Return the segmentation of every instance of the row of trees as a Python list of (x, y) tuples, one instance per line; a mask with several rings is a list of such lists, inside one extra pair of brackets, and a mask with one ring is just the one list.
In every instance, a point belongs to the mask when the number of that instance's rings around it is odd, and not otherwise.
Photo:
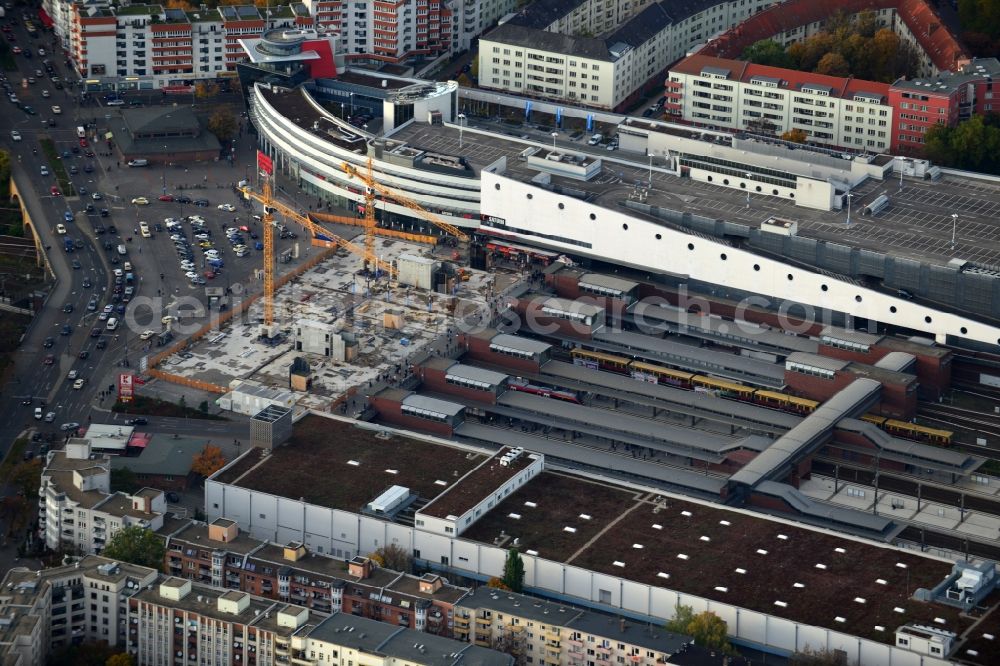
[(1000, 0), (958, 0), (958, 10), (962, 31), (962, 40), (974, 55), (980, 57), (1000, 57)]
[(804, 40), (790, 44), (787, 48), (771, 39), (756, 42), (743, 51), (742, 59), (761, 64), (842, 77), (853, 76), (860, 79), (891, 82), (903, 76), (912, 76), (916, 73), (919, 60), (917, 52), (908, 42), (904, 42), (889, 28), (880, 28), (875, 13), (862, 11), (853, 18), (841, 13), (834, 14), (828, 21), (824, 30)]
[(991, 114), (986, 116), (977, 115), (952, 127), (937, 125), (929, 129), (925, 136), (925, 156), (937, 165), (1000, 175), (1000, 114)]

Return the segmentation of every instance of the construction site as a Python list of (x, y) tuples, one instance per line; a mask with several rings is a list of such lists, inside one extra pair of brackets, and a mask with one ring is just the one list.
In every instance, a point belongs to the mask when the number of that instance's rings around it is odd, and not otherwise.
[[(263, 206), (264, 263), (256, 273), (264, 288), (258, 295), (230, 299), (230, 306), (198, 331), (150, 358), (146, 372), (152, 377), (217, 394), (216, 402), (222, 409), (250, 415), (273, 404), (301, 410), (346, 408), (345, 403), (356, 391), (404, 377), (414, 357), (445, 352), (457, 318), (469, 323), (491, 319), (492, 301), (518, 279), (518, 272), (487, 272), (468, 269), (469, 237), (412, 203), (412, 209), (437, 227), (441, 236), (404, 233), (377, 226), (375, 194), (411, 205), (404, 197), (375, 183), (370, 173), (350, 172), (368, 187), (367, 215), (359, 219), (326, 215), (307, 215), (273, 198), (271, 168), (266, 156), (260, 155), (260, 190), (243, 186), (242, 196)], [(277, 267), (290, 258), (275, 256), (274, 236), (283, 223), (300, 225), (321, 252), (277, 275)]]

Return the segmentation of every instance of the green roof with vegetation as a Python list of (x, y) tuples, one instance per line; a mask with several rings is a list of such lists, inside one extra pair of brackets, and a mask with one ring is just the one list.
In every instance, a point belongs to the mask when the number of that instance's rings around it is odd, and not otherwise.
[(143, 15), (162, 15), (164, 12), (162, 5), (131, 4), (131, 5), (118, 7), (116, 10), (116, 16)]

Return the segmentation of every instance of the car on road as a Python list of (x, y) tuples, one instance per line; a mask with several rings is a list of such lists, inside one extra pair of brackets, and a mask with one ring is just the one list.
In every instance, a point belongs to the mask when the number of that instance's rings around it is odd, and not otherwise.
[(55, 359), (54, 355), (50, 354), (44, 358), (43, 363), (46, 365), (53, 365), (55, 361)]
[(84, 360), (89, 358), (90, 352), (86, 350), (81, 350), (78, 355), (78, 359)]
[(102, 330), (100, 327), (96, 327), (91, 329), (90, 336), (92, 338), (96, 338), (100, 337)]
[(78, 259), (74, 259), (72, 262), (72, 268), (75, 269), (80, 269), (82, 266)]
[(120, 106), (125, 104), (125, 101), (121, 99), (114, 99), (107, 102), (105, 103), (109, 106)]
[(204, 207), (208, 207), (210, 204), (209, 200), (205, 199), (198, 199), (192, 202), (195, 206)]
[(144, 417), (137, 417), (135, 418), (126, 420), (125, 423), (127, 425), (148, 425), (148, 420)]
[(126, 255), (127, 253), (127, 249), (125, 245), (121, 244), (120, 243), (117, 247), (117, 251), (119, 255)]
[(76, 175), (79, 173), (79, 169), (76, 165), (72, 165), (69, 169), (69, 173), (72, 175)]
[(22, 139), (20, 132), (17, 130), (12, 130), (11, 133), (11, 137), (13, 141), (21, 141)]
[(65, 313), (72, 313), (74, 309), (74, 307), (72, 303), (67, 303), (63, 305), (62, 311)]
[(78, 141), (80, 149), (81, 148), (86, 148), (90, 145), (89, 144), (86, 139), (81, 137)]
[(173, 195), (169, 194), (163, 194), (158, 197), (158, 200), (164, 202), (172, 202), (175, 200)]
[(191, 280), (195, 279), (199, 275), (197, 273), (192, 270), (190, 270), (185, 273), (185, 277)]
[(62, 113), (62, 108), (58, 105), (53, 105), (51, 108), (52, 113), (57, 115)]
[(56, 416), (55, 412), (48, 412), (45, 416), (44, 421), (48, 423), (50, 423), (54, 422)]
[[(99, 214), (100, 212), (100, 217), (105, 218), (103, 217), (108, 217), (110, 213), (108, 208), (105, 207), (100, 209)], [(98, 232), (103, 234), (103, 231)], [(103, 229), (103, 227), (100, 228)]]
[[(13, 54), (20, 54), (22, 53), (22, 49), (18, 46), (14, 46), (12, 50)], [(10, 36), (11, 40), (12, 39), (14, 37)]]
[(46, 337), (44, 341), (42, 346), (45, 348), (51, 348), (54, 344), (55, 341), (53, 337)]
[(94, 201), (99, 201), (103, 199), (103, 195), (99, 192), (93, 192), (91, 195), (91, 199)]
[(67, 229), (62, 223), (56, 225), (56, 230), (57, 234), (63, 235), (67, 233)]
[(149, 205), (149, 200), (145, 197), (136, 197), (131, 200), (131, 203), (135, 205)]
[(85, 288), (89, 288), (93, 285), (92, 284), (91, 280), (88, 278), (84, 278), (82, 282), (82, 287)]
[(163, 232), (164, 230), (163, 225), (159, 223), (155, 223), (154, 226), (154, 230), (157, 232)]
[(150, 238), (151, 236), (150, 230), (147, 222), (144, 221), (139, 223), (140, 235), (144, 238)]
[(196, 276), (196, 277), (190, 280), (191, 283), (197, 285), (203, 285), (207, 284), (205, 279), (204, 278), (200, 276)]
[(82, 378), (78, 378), (73, 384), (73, 388), (74, 390), (78, 390), (82, 389), (86, 381)]
[(92, 164), (89, 163), (84, 166), (84, 172), (89, 173), (93, 172), (94, 168)]
[(141, 340), (147, 340), (154, 336), (155, 332), (151, 330), (145, 330), (139, 336)]
[(50, 175), (49, 172), (48, 167), (44, 165), (43, 164), (40, 168), (40, 175), (42, 176), (46, 176)]
[(79, 375), (79, 371), (75, 369), (71, 369), (67, 375), (67, 379), (71, 381), (76, 379)]
[(184, 204), (188, 204), (192, 202), (191, 198), (185, 195), (177, 196), (174, 199), (175, 202)]
[(68, 336), (71, 335), (72, 331), (72, 327), (68, 324), (64, 324), (60, 330), (60, 334), (64, 336)]
[(117, 235), (118, 231), (115, 225), (109, 225), (107, 229), (108, 234)]
[(110, 304), (105, 306), (103, 310), (98, 317), (100, 321), (106, 321), (112, 312), (113, 312), (114, 306)]
[(96, 349), (101, 350), (105, 349), (107, 345), (107, 341), (104, 339), (99, 339), (95, 346)]
[(68, 422), (61, 425), (60, 428), (63, 431), (70, 431), (78, 429), (80, 426), (80, 424), (76, 422)]
[(64, 220), (67, 222), (73, 222), (75, 217), (72, 211), (68, 210), (64, 212)]
[(237, 208), (233, 205), (228, 203), (224, 203), (217, 206), (218, 210), (229, 212), (235, 212)]
[(59, 196), (62, 194), (61, 193), (57, 186), (54, 185), (50, 187), (50, 194), (53, 196)]

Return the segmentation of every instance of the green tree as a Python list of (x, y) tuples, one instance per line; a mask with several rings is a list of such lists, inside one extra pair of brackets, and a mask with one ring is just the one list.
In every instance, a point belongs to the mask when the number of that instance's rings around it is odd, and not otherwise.
[(209, 409), (209, 404), (207, 400), (203, 400), (199, 405), (199, 410), (203, 413), (208, 413)]
[(76, 645), (62, 647), (51, 654), (46, 662), (50, 666), (106, 666), (108, 660), (116, 654), (115, 649), (104, 643), (90, 642)]
[(227, 143), (235, 136), (238, 130), (238, 122), (232, 111), (227, 108), (219, 108), (210, 117), (207, 124), (208, 129), (216, 136), (221, 143)]
[(36, 497), (40, 486), (42, 467), (41, 459), (36, 458), (30, 461), (18, 464), (14, 469), (10, 477), (9, 482), (17, 488), (24, 497)]
[(783, 46), (773, 39), (764, 39), (756, 42), (745, 49), (741, 56), (741, 59), (758, 64), (785, 68), (794, 66), (793, 59), (788, 54)]
[(523, 591), (524, 577), (524, 566), (523, 561), (517, 548), (512, 547), (508, 551), (502, 578), (503, 583), (511, 590), (519, 593)]
[(123, 652), (113, 655), (106, 661), (105, 666), (134, 666), (134, 661), (131, 655)]
[(665, 626), (666, 630), (673, 633), (683, 634), (687, 634), (688, 627), (694, 617), (693, 607), (679, 604), (675, 604), (675, 615)]
[(218, 94), (219, 90), (219, 86), (213, 82), (204, 81), (196, 83), (194, 90), (194, 93), (197, 98), (204, 99), (212, 97)]
[(165, 554), (165, 546), (163, 540), (152, 531), (137, 525), (131, 525), (123, 528), (113, 535), (104, 548), (101, 554), (105, 557), (161, 570)]
[(701, 613), (695, 615), (689, 624), (687, 633), (694, 638), (695, 643), (704, 647), (721, 651), (728, 654), (735, 652), (727, 637), (727, 623), (714, 613), (705, 610)]
[(816, 72), (821, 74), (840, 77), (846, 77), (850, 75), (851, 68), (846, 58), (839, 53), (835, 52), (829, 52), (822, 56), (816, 67)]

